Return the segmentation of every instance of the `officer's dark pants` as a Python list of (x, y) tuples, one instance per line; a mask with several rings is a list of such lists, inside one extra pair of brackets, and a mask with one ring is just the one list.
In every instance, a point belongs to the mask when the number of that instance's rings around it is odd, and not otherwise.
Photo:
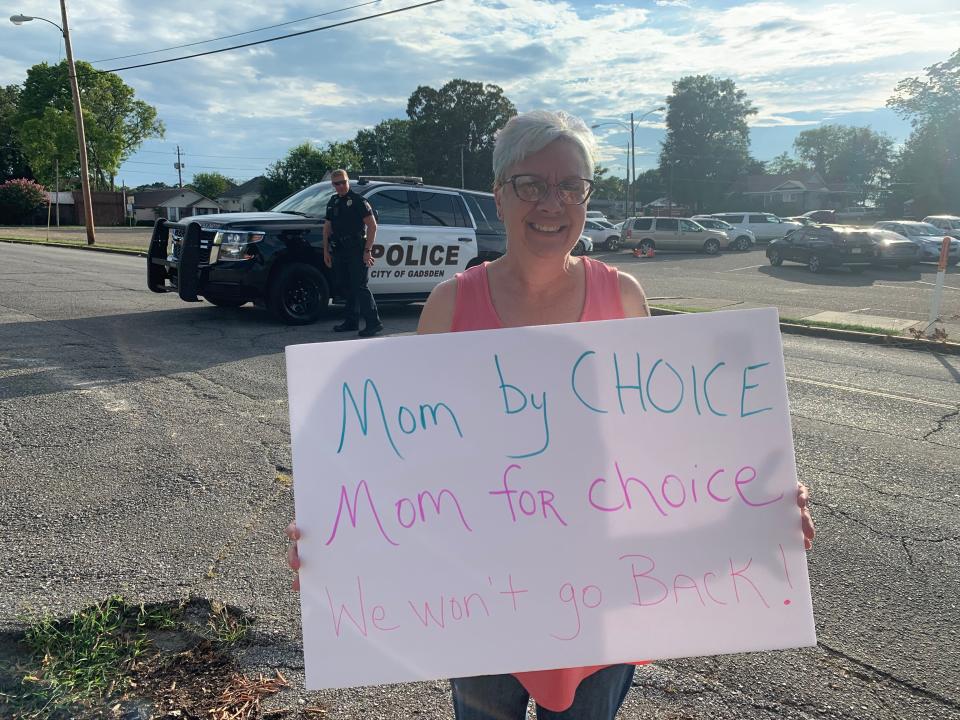
[(359, 320), (362, 316), (367, 327), (381, 324), (374, 298), (368, 287), (368, 269), (363, 260), (364, 240), (354, 240), (338, 241), (333, 257), (333, 267), (338, 285), (345, 298), (344, 318), (345, 322), (359, 327)]

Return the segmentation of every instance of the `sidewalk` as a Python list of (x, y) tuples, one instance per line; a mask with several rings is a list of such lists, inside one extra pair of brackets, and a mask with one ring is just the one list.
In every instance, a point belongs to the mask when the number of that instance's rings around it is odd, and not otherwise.
[[(825, 311), (817, 309), (783, 305), (777, 305), (781, 323), (803, 325), (856, 332), (885, 334), (905, 338), (912, 338), (911, 330), (921, 330), (927, 327), (927, 320), (920, 321), (850, 312)], [(648, 299), (652, 308), (667, 311), (679, 311), (696, 312), (749, 309), (770, 306), (734, 300), (710, 298), (692, 298), (678, 297), (660, 298), (652, 297)], [(936, 322), (927, 334), (932, 334), (937, 329), (942, 329), (950, 343), (960, 343), (960, 318), (950, 316)]]

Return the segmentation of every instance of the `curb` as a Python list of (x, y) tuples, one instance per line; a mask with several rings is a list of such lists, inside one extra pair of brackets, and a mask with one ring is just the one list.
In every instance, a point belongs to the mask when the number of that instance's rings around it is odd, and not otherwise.
[(16, 244), (63, 248), (79, 250), (146, 257), (147, 253), (141, 250), (102, 246), (90, 246), (59, 242), (53, 242), (14, 238), (0, 238), (0, 242)]
[[(781, 332), (785, 333), (885, 346), (947, 354), (960, 355), (960, 343), (935, 341), (875, 333), (795, 324), (780, 321)], [(662, 308), (650, 306), (652, 316), (692, 314), (686, 311)]]

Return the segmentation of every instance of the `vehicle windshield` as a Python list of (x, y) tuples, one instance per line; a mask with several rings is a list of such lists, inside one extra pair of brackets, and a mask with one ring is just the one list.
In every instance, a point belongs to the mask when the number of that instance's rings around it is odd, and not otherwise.
[(310, 186), (287, 198), (270, 209), (274, 212), (289, 212), (323, 217), (326, 212), (326, 206), (329, 199), (335, 192), (331, 182), (322, 182)]
[(943, 232), (930, 223), (918, 223), (904, 226), (909, 234), (915, 236), (934, 236), (939, 235)]

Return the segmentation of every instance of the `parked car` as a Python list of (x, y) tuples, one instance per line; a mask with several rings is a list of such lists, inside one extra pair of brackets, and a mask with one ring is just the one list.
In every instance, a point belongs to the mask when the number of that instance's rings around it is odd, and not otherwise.
[(894, 232), (877, 228), (870, 228), (864, 231), (869, 233), (876, 246), (873, 264), (880, 266), (895, 266), (901, 269), (906, 269), (919, 260), (919, 248), (915, 243)]
[(836, 217), (837, 211), (832, 209), (820, 209), (805, 212), (800, 217), (806, 218), (813, 223), (829, 223), (836, 222)]
[(732, 239), (731, 248), (739, 250), (748, 250), (755, 245), (756, 238), (753, 232), (748, 229), (742, 229), (738, 230), (728, 223), (720, 219), (707, 215), (697, 215), (690, 218), (708, 230), (716, 230), (725, 232)]
[(726, 232), (715, 230), (708, 230), (691, 219), (685, 218), (645, 217), (633, 217), (626, 220), (621, 231), (621, 238), (624, 243), (628, 243), (645, 251), (652, 249), (663, 250), (696, 250), (711, 255), (717, 254), (720, 250), (728, 248), (731, 242), (730, 236)]
[(931, 224), (952, 237), (960, 238), (960, 217), (948, 215), (935, 215), (924, 217), (923, 222)]
[(586, 255), (594, 250), (594, 245), (592, 240), (589, 236), (584, 234), (585, 235), (581, 235), (577, 243), (571, 251), (571, 255), (577, 256)]
[(797, 223), (802, 226), (806, 226), (829, 222), (825, 220), (822, 221), (814, 220), (811, 218), (804, 215), (799, 216), (785, 217), (784, 220)]
[(602, 223), (596, 220), (588, 218), (585, 223), (583, 234), (588, 236), (593, 241), (593, 245), (597, 247), (603, 247), (608, 250), (618, 250), (621, 246), (621, 241), (620, 234), (612, 226), (606, 227), (609, 223)]
[(779, 266), (786, 260), (806, 264), (811, 272), (817, 273), (828, 267), (846, 266), (851, 272), (858, 273), (873, 263), (875, 252), (875, 242), (864, 229), (825, 225), (818, 225), (799, 229), (788, 236), (771, 241), (766, 251), (766, 255), (771, 265)]
[(711, 214), (714, 218), (718, 218), (732, 225), (739, 230), (751, 230), (754, 234), (757, 242), (762, 242), (784, 237), (789, 231), (801, 227), (799, 223), (785, 221), (775, 215), (768, 213), (727, 212)]
[(619, 232), (621, 231), (625, 221), (620, 221), (622, 222), (617, 223), (612, 227)]
[(588, 210), (586, 213), (586, 218), (593, 220), (602, 220), (606, 221), (607, 219), (603, 211), (593, 210)]
[[(898, 221), (884, 221), (875, 223), (874, 227), (891, 231), (900, 235), (913, 242), (918, 246), (919, 252), (918, 262), (938, 262), (944, 236), (944, 231), (929, 223), (913, 221), (896, 220)], [(951, 242), (948, 257), (948, 266), (955, 266), (960, 260), (960, 242), (954, 238)]]

